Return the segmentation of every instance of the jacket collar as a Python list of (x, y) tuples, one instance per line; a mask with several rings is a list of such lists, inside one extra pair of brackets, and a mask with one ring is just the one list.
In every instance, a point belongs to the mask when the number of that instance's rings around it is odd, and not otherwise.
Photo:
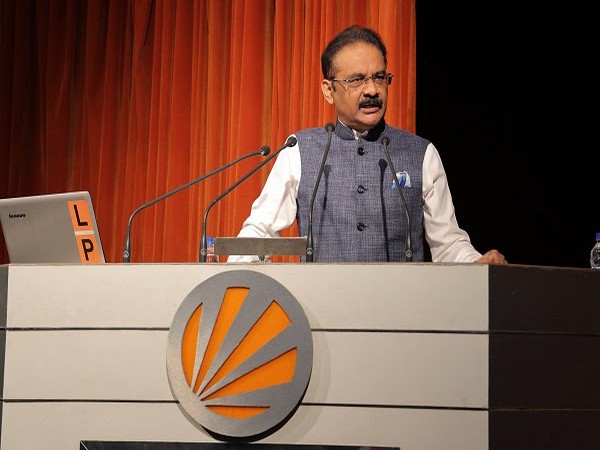
[[(357, 140), (356, 136), (353, 130), (341, 122), (337, 119), (335, 128), (334, 133), (340, 138), (344, 140)], [(369, 130), (365, 136), (360, 136), (364, 139), (368, 141), (377, 141), (383, 133), (386, 127), (385, 119), (382, 119), (377, 125)]]

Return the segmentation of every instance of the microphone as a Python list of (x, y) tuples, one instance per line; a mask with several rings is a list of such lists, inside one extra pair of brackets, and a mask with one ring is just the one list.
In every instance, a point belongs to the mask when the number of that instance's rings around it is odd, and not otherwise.
[(405, 254), (406, 262), (412, 262), (413, 252), (412, 242), (411, 223), (409, 210), (404, 194), (397, 177), (396, 171), (392, 163), (388, 149), (390, 141), (389, 137), (383, 135), (380, 140), (383, 146), (383, 148), (387, 162), (392, 173), (393, 179), (395, 183), (405, 210), (407, 222), (407, 235), (406, 239), (407, 247)]
[(315, 186), (312, 195), (309, 208), (309, 215), (307, 233), (306, 255), (305, 262), (314, 262), (313, 230), (313, 208), (321, 177), (324, 171), (325, 164), (329, 151), (332, 137), (332, 133), (334, 130), (334, 125), (330, 122), (325, 125), (325, 128), (328, 133), (328, 139), (319, 170)]
[(207, 219), (209, 212), (214, 205), (239, 185), (274, 158), (285, 148), (292, 147), (297, 144), (297, 138), (294, 136), (290, 136), (287, 140), (285, 144), (270, 156), (263, 161), (215, 198), (208, 206), (205, 211), (202, 224), (202, 231), (200, 247), (200, 262), (206, 262), (207, 256), (207, 242), (206, 229)]
[(131, 251), (131, 243), (130, 239), (131, 235), (131, 227), (134, 217), (141, 211), (152, 205), (177, 193), (201, 181), (226, 169), (234, 165), (247, 158), (254, 156), (267, 156), (270, 152), (270, 148), (267, 146), (263, 146), (260, 150), (245, 155), (229, 163), (214, 170), (191, 181), (150, 201), (140, 206), (130, 215), (127, 226), (123, 254), (123, 263), (130, 263)]
[(384, 240), (386, 257), (386, 262), (390, 262), (389, 237), (388, 232), (387, 215), (385, 206), (384, 195), (384, 179), (385, 171), (389, 165), (385, 159), (380, 159), (378, 163), (380, 168), (380, 199), (382, 211), (383, 225)]

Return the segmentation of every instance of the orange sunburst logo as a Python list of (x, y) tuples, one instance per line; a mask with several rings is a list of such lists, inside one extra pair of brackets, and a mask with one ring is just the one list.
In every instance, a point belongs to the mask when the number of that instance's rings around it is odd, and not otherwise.
[(169, 335), (167, 365), (169, 380), (175, 396), (189, 416), (205, 429), (222, 436), (250, 438), (267, 432), (281, 425), (299, 404), (308, 384), (312, 367), (312, 338), (308, 321), (301, 307), (292, 295), (278, 282), (257, 272), (236, 270), (222, 273), (207, 280), (195, 288), (184, 300), (176, 314)]

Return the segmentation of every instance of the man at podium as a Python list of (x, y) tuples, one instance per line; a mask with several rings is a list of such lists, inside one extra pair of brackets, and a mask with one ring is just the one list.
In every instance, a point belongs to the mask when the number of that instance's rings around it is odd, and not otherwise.
[[(429, 259), (427, 246), (433, 262), (456, 262), (494, 264), (507, 264), (504, 256), (495, 249), (482, 254), (474, 248), (467, 233), (458, 225), (445, 171), (436, 147), (426, 139), (391, 126), (385, 120), (388, 92), (394, 76), (387, 71), (387, 52), (381, 37), (373, 29), (350, 26), (333, 38), (322, 53), (321, 62), (323, 77), (321, 88), (325, 100), (334, 106), (337, 117), (336, 124), (297, 131), (296, 144), (281, 151), (258, 198), (237, 237), (278, 237), (280, 231), (289, 227), (297, 220), (299, 234), (307, 237), (306, 260), (318, 262), (377, 262), (424, 261)], [(228, 262), (246, 262), (258, 260), (257, 256), (229, 255)]]

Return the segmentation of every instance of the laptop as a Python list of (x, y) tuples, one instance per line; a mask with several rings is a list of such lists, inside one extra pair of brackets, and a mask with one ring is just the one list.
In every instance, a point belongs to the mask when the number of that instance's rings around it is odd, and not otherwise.
[(10, 263), (65, 263), (88, 264), (105, 263), (105, 258), (90, 195), (88, 191), (77, 191), (24, 197), (0, 199), (0, 221), (9, 257)]

